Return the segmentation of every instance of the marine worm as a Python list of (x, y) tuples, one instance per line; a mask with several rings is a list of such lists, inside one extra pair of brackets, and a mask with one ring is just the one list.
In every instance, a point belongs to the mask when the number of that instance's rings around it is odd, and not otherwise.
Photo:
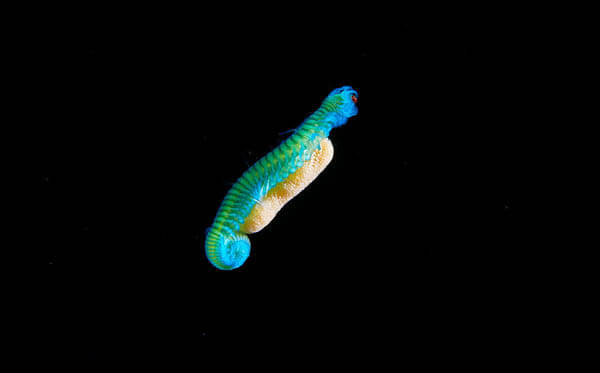
[(358, 93), (351, 86), (343, 86), (332, 91), (323, 101), (320, 107), (303, 121), (286, 140), (250, 167), (233, 185), (226, 195), (211, 226), (206, 232), (205, 249), (208, 260), (218, 269), (229, 270), (240, 267), (249, 256), (251, 247), (248, 235), (260, 231), (271, 222), (281, 208), (306, 187), (320, 174), (333, 158), (333, 146), (328, 137), (331, 129), (344, 125), (349, 118), (357, 114)]

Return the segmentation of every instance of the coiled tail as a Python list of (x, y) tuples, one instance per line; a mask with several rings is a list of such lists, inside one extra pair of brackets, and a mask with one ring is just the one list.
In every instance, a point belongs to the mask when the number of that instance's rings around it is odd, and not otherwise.
[(248, 236), (240, 232), (232, 232), (227, 229), (224, 230), (214, 226), (209, 229), (206, 240), (205, 246), (207, 258), (217, 268), (223, 270), (231, 270), (240, 267), (246, 260), (249, 257), (251, 245)]
[(252, 208), (260, 199), (264, 193), (262, 179), (257, 176), (254, 166), (242, 175), (234, 184), (225, 197), (219, 209), (211, 227), (207, 230), (205, 245), (206, 255), (210, 262), (217, 268), (223, 270), (230, 270), (240, 267), (246, 260), (250, 253), (250, 242), (247, 235), (248, 231), (243, 229), (243, 224)]

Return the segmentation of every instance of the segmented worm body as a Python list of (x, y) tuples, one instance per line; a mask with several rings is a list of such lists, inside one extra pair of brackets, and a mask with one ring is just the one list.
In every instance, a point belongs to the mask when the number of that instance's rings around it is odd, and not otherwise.
[(291, 135), (272, 151), (260, 159), (246, 171), (234, 184), (226, 195), (211, 226), (207, 231), (205, 246), (207, 258), (216, 268), (227, 270), (238, 268), (246, 261), (250, 252), (250, 243), (247, 234), (258, 232), (268, 224), (282, 207), (316, 178), (332, 159), (333, 147), (328, 137), (331, 129), (345, 124), (349, 118), (357, 114), (357, 92), (348, 85), (334, 90), (325, 98), (318, 110), (309, 116)]

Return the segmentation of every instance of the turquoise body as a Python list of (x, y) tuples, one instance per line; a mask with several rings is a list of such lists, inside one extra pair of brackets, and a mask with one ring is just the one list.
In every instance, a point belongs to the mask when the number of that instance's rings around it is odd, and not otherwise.
[(246, 261), (250, 252), (250, 242), (246, 234), (239, 230), (252, 209), (274, 187), (302, 166), (320, 146), (321, 139), (328, 137), (331, 130), (346, 123), (349, 118), (357, 114), (358, 110), (356, 104), (358, 93), (351, 87), (345, 86), (333, 90), (322, 103), (319, 109), (309, 116), (299, 127), (295, 129), (293, 134), (272, 151), (260, 159), (246, 171), (234, 184), (226, 195), (206, 236), (205, 247), (207, 258), (217, 269), (228, 270), (238, 268)]

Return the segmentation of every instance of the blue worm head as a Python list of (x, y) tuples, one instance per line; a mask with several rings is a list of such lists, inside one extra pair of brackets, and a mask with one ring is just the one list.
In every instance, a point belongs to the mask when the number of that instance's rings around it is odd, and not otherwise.
[(329, 102), (335, 105), (336, 109), (336, 113), (342, 117), (339, 125), (344, 124), (347, 120), (349, 118), (356, 115), (358, 112), (357, 103), (358, 99), (358, 95), (357, 91), (350, 86), (344, 86), (339, 88), (334, 89), (327, 97), (324, 102), (325, 103)]

